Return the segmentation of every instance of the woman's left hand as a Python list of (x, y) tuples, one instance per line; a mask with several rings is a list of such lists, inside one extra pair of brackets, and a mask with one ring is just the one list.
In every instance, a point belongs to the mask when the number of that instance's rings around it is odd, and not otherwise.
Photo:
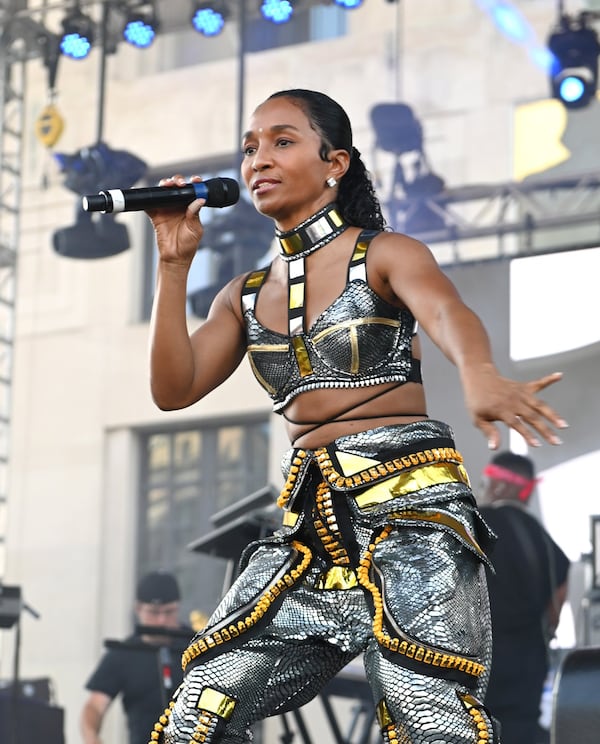
[(503, 377), (491, 366), (484, 368), (479, 368), (476, 375), (472, 370), (463, 381), (466, 405), (474, 424), (485, 434), (490, 449), (497, 449), (501, 440), (499, 429), (495, 423), (499, 421), (521, 434), (527, 443), (534, 448), (542, 445), (539, 436), (554, 446), (562, 443), (555, 430), (567, 428), (568, 424), (554, 409), (538, 397), (539, 392), (562, 379), (562, 373), (553, 373), (532, 381), (520, 382)]

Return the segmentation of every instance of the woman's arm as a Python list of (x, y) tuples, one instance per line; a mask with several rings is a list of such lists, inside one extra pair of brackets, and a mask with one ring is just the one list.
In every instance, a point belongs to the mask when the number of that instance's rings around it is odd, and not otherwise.
[[(159, 254), (156, 288), (152, 311), (150, 334), (150, 354), (151, 390), (154, 401), (161, 409), (170, 410), (186, 407), (199, 400), (229, 377), (238, 366), (245, 352), (245, 336), (239, 307), (242, 278), (235, 279), (220, 291), (213, 302), (205, 322), (190, 337), (187, 321), (187, 282), (190, 267), (203, 233), (199, 212), (205, 201), (199, 198), (185, 209), (158, 209), (147, 212), (154, 226)], [(182, 185), (187, 182), (181, 176), (161, 181), (161, 185)]]
[(187, 273), (170, 265), (159, 268), (151, 322), (150, 351), (151, 390), (154, 401), (162, 410), (171, 410), (186, 407), (196, 402), (227, 379), (235, 370), (245, 354), (245, 336), (240, 317), (235, 311), (233, 302), (239, 303), (241, 279), (234, 280), (219, 292), (212, 304), (206, 319), (191, 336), (188, 331), (186, 311), (186, 293)]
[(500, 434), (494, 421), (501, 421), (521, 434), (531, 446), (539, 446), (540, 442), (536, 433), (551, 444), (559, 444), (560, 440), (553, 429), (567, 427), (566, 422), (549, 406), (537, 396), (540, 391), (561, 379), (562, 375), (558, 372), (524, 383), (503, 377), (496, 368), (487, 332), (478, 316), (464, 303), (453, 284), (440, 269), (429, 249), (421, 243), (408, 237), (390, 233), (380, 236), (381, 243), (375, 255), (374, 267), (389, 285), (396, 298), (410, 308), (415, 317), (433, 342), (458, 369), (467, 408), (474, 424), (484, 433), (492, 450), (500, 445)]

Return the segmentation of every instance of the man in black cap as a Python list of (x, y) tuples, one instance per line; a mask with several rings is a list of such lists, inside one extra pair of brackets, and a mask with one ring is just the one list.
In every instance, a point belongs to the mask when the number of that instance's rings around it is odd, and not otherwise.
[[(130, 744), (147, 744), (154, 724), (182, 679), (180, 656), (194, 632), (182, 626), (179, 620), (180, 592), (176, 578), (167, 572), (151, 572), (140, 580), (137, 587), (135, 609), (138, 627), (135, 633), (122, 642), (107, 642), (107, 649), (85, 686), (89, 694), (81, 712), (80, 727), (84, 744), (101, 744), (100, 732), (104, 717), (112, 701), (120, 694), (127, 719)], [(176, 634), (181, 630), (181, 638)]]

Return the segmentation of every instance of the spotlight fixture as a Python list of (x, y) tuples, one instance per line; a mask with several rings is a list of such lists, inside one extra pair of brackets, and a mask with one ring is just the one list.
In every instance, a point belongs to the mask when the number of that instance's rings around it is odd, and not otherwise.
[(363, 0), (334, 0), (336, 4), (344, 8), (349, 9), (353, 9), (358, 7), (363, 4)]
[(265, 19), (277, 24), (287, 23), (291, 18), (293, 14), (294, 0), (262, 0), (260, 8), (262, 14)]
[(105, 142), (99, 142), (92, 146), (82, 148), (73, 154), (54, 153), (54, 157), (61, 170), (65, 175), (64, 186), (80, 196), (116, 187), (128, 189), (143, 177), (147, 169), (146, 163), (136, 156), (126, 151), (111, 149)]
[(552, 96), (562, 102), (567, 109), (577, 109), (586, 107), (595, 96), (598, 85), (598, 58), (600, 54), (600, 45), (596, 31), (587, 25), (587, 14), (583, 13), (576, 19), (566, 15), (562, 16), (558, 28), (549, 36), (548, 47), (552, 55), (550, 78)]
[(78, 5), (75, 5), (62, 21), (63, 34), (60, 43), (60, 49), (63, 55), (77, 60), (86, 58), (89, 55), (94, 38), (94, 22), (90, 17), (82, 13)]
[[(126, 151), (111, 149), (105, 142), (99, 142), (92, 146), (83, 148), (73, 154), (54, 153), (54, 157), (65, 177), (64, 186), (80, 196), (114, 187), (129, 188), (144, 176), (147, 169), (146, 163), (136, 156)], [(65, 257), (88, 259), (109, 257), (125, 251), (129, 246), (129, 238), (126, 226), (116, 222), (113, 215), (100, 215), (89, 213), (81, 208), (79, 199), (74, 225), (55, 231), (53, 238), (53, 247), (56, 253)]]
[(127, 227), (117, 222), (112, 215), (95, 216), (80, 209), (78, 209), (74, 225), (54, 231), (52, 239), (53, 249), (58, 255), (69, 258), (92, 259), (107, 258), (121, 253), (129, 248), (129, 237)]
[(208, 37), (220, 34), (229, 15), (229, 11), (224, 0), (215, 0), (212, 2), (194, 2), (191, 20), (192, 25), (196, 31)]
[(142, 2), (131, 7), (128, 11), (126, 21), (123, 30), (123, 37), (130, 44), (138, 48), (147, 48), (152, 44), (159, 28), (159, 22), (153, 2)]

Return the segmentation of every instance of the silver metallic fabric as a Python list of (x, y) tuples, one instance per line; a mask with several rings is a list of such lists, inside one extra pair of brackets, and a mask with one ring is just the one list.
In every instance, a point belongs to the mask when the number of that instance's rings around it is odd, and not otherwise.
[(187, 676), (153, 737), (163, 744), (198, 742), (231, 744), (250, 741), (253, 722), (304, 705), (351, 660), (362, 654), (384, 742), (397, 744), (487, 744), (496, 741), (492, 719), (481, 705), (488, 677), (491, 644), (490, 619), (484, 568), (486, 546), (493, 537), (480, 517), (450, 430), (444, 423), (429, 420), (403, 426), (388, 426), (343, 437), (319, 451), (292, 450), (283, 461), (288, 480), (280, 501), (286, 507), (285, 526), (275, 534), (248, 547), (241, 561), (241, 573), (210, 619), (207, 628), (193, 639), (183, 658)]
[[(242, 295), (242, 308), (246, 325), (248, 358), (256, 378), (273, 400), (273, 411), (280, 412), (303, 391), (328, 388), (355, 388), (394, 382), (420, 381), (420, 371), (412, 355), (412, 343), (416, 325), (415, 317), (407, 310), (394, 307), (378, 296), (367, 284), (365, 256), (374, 233), (359, 235), (353, 256), (348, 266), (347, 284), (338, 298), (321, 313), (311, 328), (304, 328), (303, 291), (298, 291), (299, 298), (290, 313), (303, 332), (296, 335), (284, 335), (268, 329), (257, 320), (254, 309), (260, 289), (268, 274), (265, 270), (254, 272), (247, 278)], [(300, 276), (293, 282), (292, 292), (301, 288)]]

